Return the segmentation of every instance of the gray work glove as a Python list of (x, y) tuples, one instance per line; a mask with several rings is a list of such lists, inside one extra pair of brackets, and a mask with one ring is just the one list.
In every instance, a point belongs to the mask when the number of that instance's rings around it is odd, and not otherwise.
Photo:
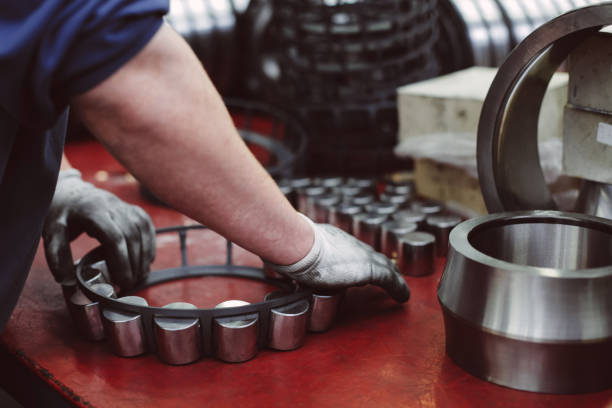
[(315, 224), (310, 221), (314, 231), (314, 243), (312, 248), (304, 258), (292, 265), (277, 265), (266, 262), (266, 266), (289, 277), (299, 283), (316, 289), (331, 290), (368, 284), (373, 284), (381, 287), (387, 291), (390, 296), (398, 302), (404, 302), (409, 299), (410, 293), (408, 286), (395, 265), (387, 257), (343, 231), (329, 224)]
[(110, 193), (82, 180), (80, 172), (75, 169), (61, 171), (53, 199), (44, 224), (43, 237), (47, 262), (56, 280), (60, 283), (74, 279), (75, 270), (69, 243), (84, 232), (99, 241), (104, 249), (110, 275), (113, 282), (124, 289), (132, 286), (149, 272), (151, 262), (155, 257), (155, 232), (150, 218), (141, 208), (126, 203)]

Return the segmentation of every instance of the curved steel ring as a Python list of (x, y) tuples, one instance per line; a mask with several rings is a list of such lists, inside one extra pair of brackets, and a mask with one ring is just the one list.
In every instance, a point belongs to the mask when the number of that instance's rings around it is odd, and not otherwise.
[(612, 23), (612, 2), (588, 7), (569, 12), (554, 19), (537, 29), (518, 45), (500, 68), (486, 97), (479, 121), (477, 147), (478, 170), (481, 187), (487, 208), (491, 212), (538, 209), (554, 209), (556, 206), (547, 187), (540, 164), (537, 147), (537, 129), (539, 112), (546, 89), (553, 74), (573, 49), (591, 34)]

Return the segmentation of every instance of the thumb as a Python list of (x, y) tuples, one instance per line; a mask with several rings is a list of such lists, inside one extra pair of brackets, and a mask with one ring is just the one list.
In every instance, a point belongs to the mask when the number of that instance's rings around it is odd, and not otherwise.
[(60, 283), (74, 279), (75, 273), (70, 244), (68, 229), (66, 225), (58, 222), (54, 222), (45, 226), (43, 233), (43, 239), (46, 259), (49, 267), (56, 281)]
[(407, 284), (394, 263), (385, 258), (383, 259), (379, 259), (375, 257), (372, 262), (371, 266), (372, 270), (372, 276), (371, 283), (380, 287), (387, 291), (390, 296), (399, 303), (406, 302), (410, 297), (410, 291)]

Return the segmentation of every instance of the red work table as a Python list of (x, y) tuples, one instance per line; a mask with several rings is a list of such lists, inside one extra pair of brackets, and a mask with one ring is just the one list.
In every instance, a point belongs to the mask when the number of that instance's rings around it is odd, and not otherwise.
[[(485, 382), (464, 372), (445, 355), (443, 318), (436, 296), (436, 289), (444, 264), (443, 258), (438, 260), (437, 271), (431, 276), (407, 279), (413, 296), (406, 304), (398, 305), (376, 287), (353, 288), (347, 292), (334, 327), (326, 333), (308, 335), (305, 344), (299, 349), (288, 353), (262, 349), (253, 360), (240, 364), (227, 364), (208, 357), (188, 366), (167, 366), (152, 353), (131, 359), (114, 356), (105, 342), (89, 342), (78, 336), (69, 317), (59, 286), (53, 281), (40, 247), (23, 293), (10, 321), (0, 338), (1, 364), (0, 384), (27, 404), (42, 406), (76, 405), (89, 407), (302, 406), (515, 407), (612, 407), (612, 391), (579, 395), (548, 395), (516, 391)], [(174, 211), (149, 204), (141, 198), (137, 183), (95, 142), (83, 142), (67, 146), (66, 153), (73, 165), (82, 170), (84, 178), (117, 194), (126, 201), (141, 205), (151, 216), (157, 228), (193, 222)], [(231, 297), (257, 303), (271, 288), (264, 284), (235, 278), (227, 279), (206, 277), (168, 283), (143, 291), (150, 304), (158, 306), (175, 301), (187, 301), (205, 309)], [(223, 263), (225, 243), (220, 237), (208, 230), (190, 237), (190, 263)], [(158, 254), (153, 270), (176, 265), (171, 239), (158, 242)], [(76, 241), (72, 248), (76, 258), (96, 245), (86, 236)], [(238, 249), (235, 255), (236, 263), (259, 265), (260, 261), (254, 256)]]

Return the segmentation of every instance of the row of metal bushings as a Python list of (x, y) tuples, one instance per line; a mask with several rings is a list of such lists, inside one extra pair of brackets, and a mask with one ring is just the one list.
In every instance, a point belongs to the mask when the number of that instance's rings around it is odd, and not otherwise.
[[(204, 354), (204, 341), (212, 341), (212, 353), (222, 361), (234, 363), (248, 361), (258, 353), (259, 315), (255, 313), (244, 316), (213, 319), (212, 339), (203, 339), (200, 320), (196, 317), (191, 318), (158, 316), (153, 317), (153, 326), (157, 356), (165, 363), (175, 365), (189, 364), (199, 360)], [(68, 296), (68, 289), (64, 293), (70, 313), (80, 333), (89, 340), (96, 341), (107, 339), (114, 353), (122, 357), (134, 357), (147, 352), (147, 340), (142, 315), (106, 308), (102, 309), (100, 303), (89, 300), (80, 290), (76, 289)], [(286, 351), (298, 348), (304, 343), (307, 330), (314, 332), (324, 332), (332, 326), (340, 303), (343, 297), (343, 291), (335, 294), (312, 294), (311, 301), (302, 300), (270, 310), (267, 346), (272, 349)], [(112, 285), (103, 281), (101, 274), (87, 281), (92, 290), (105, 297), (116, 298), (116, 293)], [(147, 300), (137, 296), (127, 296), (116, 299), (119, 301), (140, 306), (148, 306)], [(195, 305), (183, 302), (175, 302), (162, 307), (169, 309), (198, 309)], [(215, 308), (235, 307), (249, 305), (247, 301), (229, 300), (218, 304)], [(280, 291), (270, 293), (265, 296), (265, 302), (288, 294)]]
[(386, 183), (382, 192), (378, 194), (377, 182), (372, 179), (364, 179), (335, 177), (317, 178), (307, 178), (286, 179), (279, 182), (279, 188), (298, 210), (316, 222), (332, 224), (371, 246), (395, 261), (403, 274), (411, 276), (423, 276), (433, 273), (435, 256), (447, 256), (449, 232), (463, 220), (459, 216), (445, 213), (443, 204), (436, 201), (415, 199), (415, 187), (412, 182), (398, 183)]

